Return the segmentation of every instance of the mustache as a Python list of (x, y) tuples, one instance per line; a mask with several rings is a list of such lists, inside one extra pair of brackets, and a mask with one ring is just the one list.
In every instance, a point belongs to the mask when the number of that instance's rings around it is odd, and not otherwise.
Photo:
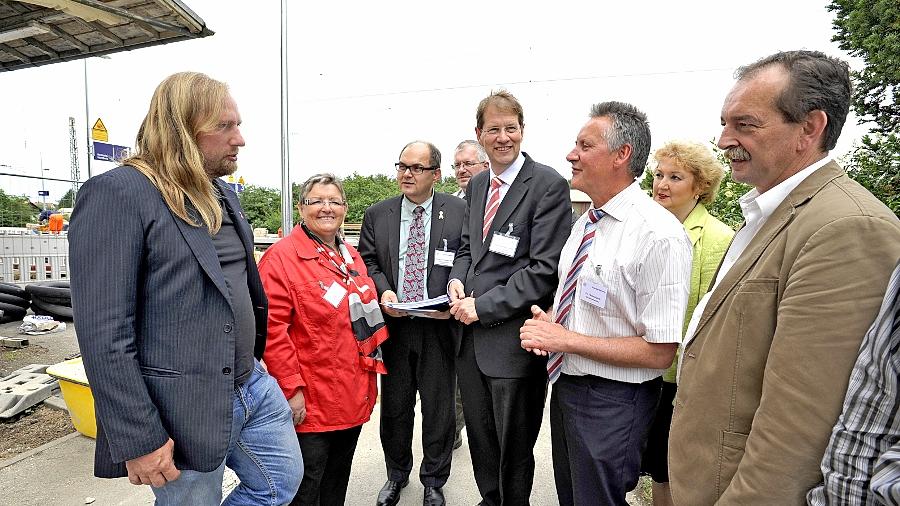
[(745, 161), (750, 159), (751, 157), (747, 150), (740, 146), (736, 146), (727, 149), (724, 153), (727, 159), (737, 161)]

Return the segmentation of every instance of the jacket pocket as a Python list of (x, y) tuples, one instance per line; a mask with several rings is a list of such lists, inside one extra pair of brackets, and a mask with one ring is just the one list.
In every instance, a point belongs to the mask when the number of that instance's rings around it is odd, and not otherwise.
[(722, 430), (718, 461), (718, 472), (716, 478), (716, 490), (717, 496), (721, 496), (725, 489), (730, 483), (744, 454), (746, 441), (748, 435), (736, 432), (726, 431)]
[(155, 367), (145, 366), (140, 366), (140, 371), (143, 376), (162, 377), (179, 377), (183, 374), (181, 372), (169, 369)]

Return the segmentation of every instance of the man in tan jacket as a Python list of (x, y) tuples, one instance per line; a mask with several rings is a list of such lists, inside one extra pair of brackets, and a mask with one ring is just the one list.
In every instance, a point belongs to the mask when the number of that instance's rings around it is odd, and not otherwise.
[(830, 157), (849, 109), (850, 87), (847, 63), (810, 51), (792, 51), (773, 55), (738, 70), (737, 81), (722, 107), (722, 133), (718, 143), (731, 161), (734, 178), (755, 187), (739, 201), (746, 221), (736, 235), (718, 271), (714, 286), (698, 305), (687, 332), (671, 430), (669, 457), (672, 493), (675, 504), (694, 506), (714, 504), (766, 505), (805, 504), (805, 493), (822, 479), (819, 465), (841, 405), (861, 340), (877, 313), (889, 276), (900, 255), (900, 220), (872, 195), (849, 177)]

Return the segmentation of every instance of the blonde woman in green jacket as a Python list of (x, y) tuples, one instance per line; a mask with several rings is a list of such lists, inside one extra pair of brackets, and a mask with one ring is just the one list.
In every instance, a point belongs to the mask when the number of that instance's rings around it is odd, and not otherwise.
[[(654, 153), (657, 166), (654, 170), (652, 191), (654, 200), (674, 214), (684, 226), (693, 246), (693, 262), (688, 303), (684, 321), (684, 333), (696, 305), (709, 288), (716, 270), (734, 234), (732, 229), (709, 214), (705, 206), (713, 202), (724, 174), (723, 167), (710, 150), (701, 144), (674, 141), (668, 143)], [(676, 390), (676, 374), (678, 355), (664, 375), (663, 389), (656, 417), (648, 435), (647, 447), (642, 460), (642, 472), (652, 477), (653, 506), (666, 506), (672, 504), (668, 483), (667, 451), (669, 427), (672, 416), (672, 405)]]

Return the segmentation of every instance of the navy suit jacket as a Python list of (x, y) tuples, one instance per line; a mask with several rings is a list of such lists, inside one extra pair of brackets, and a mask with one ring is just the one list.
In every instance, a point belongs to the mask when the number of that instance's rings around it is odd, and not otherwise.
[[(224, 460), (232, 426), (235, 339), (233, 314), (224, 275), (207, 227), (190, 225), (171, 213), (155, 186), (134, 167), (123, 166), (89, 179), (80, 189), (69, 230), (72, 299), (78, 340), (94, 398), (98, 429), (94, 473), (100, 477), (126, 476), (124, 462), (156, 450), (170, 438), (174, 440), (176, 468), (209, 472)], [(267, 304), (254, 259), (252, 234), (235, 194), (217, 179), (215, 183), (224, 196), (247, 255), (248, 282), (256, 323), (255, 357), (261, 357), (265, 343)]]
[[(469, 196), (460, 249), (449, 277), (463, 281), (466, 295), (474, 293), (476, 310), (479, 320), (471, 325), (474, 341), (477, 364), (483, 373), (492, 377), (517, 378), (546, 373), (546, 359), (521, 349), (519, 332), (525, 320), (531, 317), (530, 306), (535, 304), (546, 310), (551, 306), (558, 280), (557, 271), (561, 250), (569, 235), (571, 227), (571, 206), (568, 183), (552, 168), (535, 162), (525, 153), (524, 165), (501, 202), (485, 241), (482, 236), (483, 218), (492, 170), (484, 171), (471, 178), (467, 188)], [(489, 251), (494, 232), (507, 232), (510, 223), (513, 227), (512, 235), (520, 238), (512, 258)]]

